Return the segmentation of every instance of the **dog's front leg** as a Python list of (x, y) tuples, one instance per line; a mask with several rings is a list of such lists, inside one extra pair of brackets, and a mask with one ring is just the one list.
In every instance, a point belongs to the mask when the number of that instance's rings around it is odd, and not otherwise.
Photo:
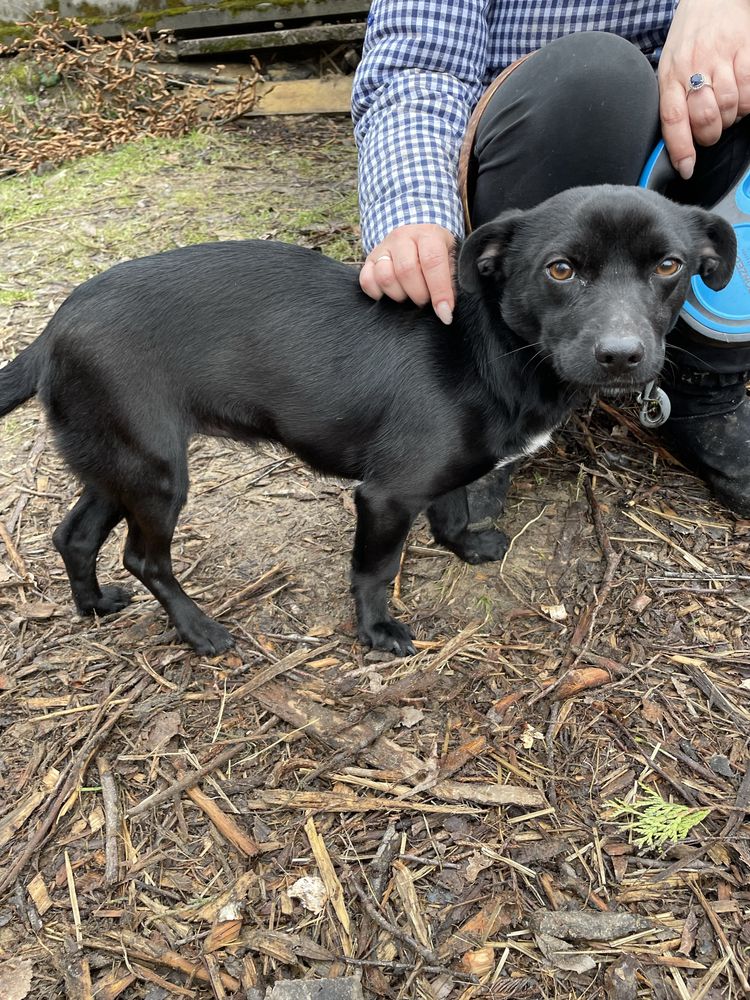
[(362, 484), (355, 492), (357, 522), (352, 560), (352, 588), (356, 609), (359, 639), (363, 644), (400, 655), (411, 655), (416, 653), (409, 628), (391, 617), (388, 611), (388, 587), (398, 572), (401, 551), (409, 529), (421, 506), (410, 506), (402, 501), (381, 493), (371, 486)]
[(453, 552), (466, 562), (476, 564), (501, 559), (507, 550), (509, 538), (500, 530), (469, 531), (469, 509), (466, 488), (462, 487), (438, 498), (427, 508), (427, 515), (436, 542)]

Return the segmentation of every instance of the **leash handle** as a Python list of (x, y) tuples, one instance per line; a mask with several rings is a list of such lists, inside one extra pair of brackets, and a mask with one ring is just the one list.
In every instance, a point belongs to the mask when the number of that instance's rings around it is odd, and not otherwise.
[(655, 428), (664, 424), (669, 418), (671, 411), (671, 402), (665, 391), (656, 385), (655, 379), (648, 383), (637, 397), (637, 402), (640, 406), (639, 417), (640, 423), (647, 428)]

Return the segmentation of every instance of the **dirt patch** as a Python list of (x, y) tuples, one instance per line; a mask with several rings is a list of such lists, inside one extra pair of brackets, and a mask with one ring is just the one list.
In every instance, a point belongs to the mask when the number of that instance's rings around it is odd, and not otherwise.
[[(411, 535), (400, 581), (399, 609), (415, 626), (421, 652), (406, 662), (364, 653), (355, 643), (346, 574), (354, 522), (350, 486), (320, 478), (270, 445), (252, 450), (201, 438), (191, 448), (192, 491), (174, 541), (176, 572), (191, 594), (227, 624), (238, 638), (237, 651), (212, 662), (176, 645), (161, 608), (145, 591), (118, 617), (93, 623), (77, 620), (50, 533), (77, 496), (78, 486), (57, 458), (35, 403), (0, 423), (0, 734), (0, 882), (0, 974), (28, 986), (19, 996), (84, 998), (89, 974), (100, 997), (243, 996), (280, 978), (362, 975), (366, 996), (441, 998), (737, 995), (750, 957), (748, 811), (750, 525), (732, 519), (625, 414), (597, 409), (575, 418), (543, 456), (523, 469), (512, 488), (505, 525), (515, 542), (503, 566), (469, 568), (437, 549), (421, 521)], [(357, 259), (355, 153), (346, 120), (260, 121), (246, 130), (136, 143), (40, 177), (15, 178), (0, 184), (0, 356), (9, 357), (39, 333), (52, 311), (78, 282), (122, 259), (202, 240), (272, 236), (317, 247), (343, 259)], [(635, 822), (611, 803), (648, 801), (647, 790), (706, 815), (670, 841), (638, 848)], [(120, 564), (121, 534), (116, 533), (102, 554), (101, 578), (133, 586)], [(138, 803), (203, 766), (208, 772), (143, 810)], [(107, 832), (105, 811), (108, 767), (114, 782), (115, 826)], [(585, 910), (577, 931), (549, 913)]]

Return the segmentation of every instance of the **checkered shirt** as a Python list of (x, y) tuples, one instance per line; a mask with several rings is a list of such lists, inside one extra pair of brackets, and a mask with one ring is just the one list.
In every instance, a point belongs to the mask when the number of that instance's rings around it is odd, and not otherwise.
[(352, 109), (359, 155), (359, 187), (363, 246), (367, 253), (398, 225), (433, 222), (463, 236), (463, 215), (456, 183), (458, 156), (470, 113), (486, 86), (511, 62), (558, 37), (578, 31), (602, 30), (615, 33), (634, 43), (656, 64), (674, 11), (675, 0), (373, 0), (363, 54), (354, 82)]

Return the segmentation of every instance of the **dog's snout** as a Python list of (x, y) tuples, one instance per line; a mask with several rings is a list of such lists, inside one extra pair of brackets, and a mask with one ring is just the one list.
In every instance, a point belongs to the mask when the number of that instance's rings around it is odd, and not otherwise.
[(642, 340), (637, 335), (613, 334), (600, 337), (594, 345), (594, 356), (599, 365), (610, 375), (628, 374), (643, 361), (645, 352)]

